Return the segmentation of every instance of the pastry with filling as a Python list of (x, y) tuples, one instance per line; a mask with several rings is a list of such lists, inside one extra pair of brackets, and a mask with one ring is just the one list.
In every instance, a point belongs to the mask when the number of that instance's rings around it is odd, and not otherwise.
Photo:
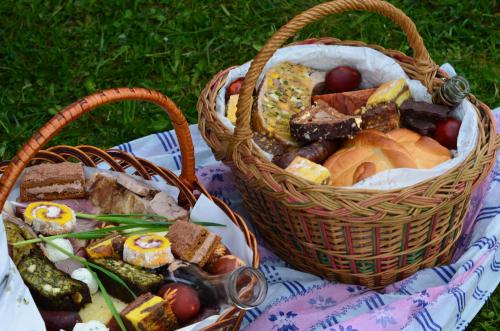
[(111, 235), (93, 242), (85, 248), (86, 253), (90, 259), (109, 258), (113, 258), (120, 259), (122, 256), (124, 243), (127, 238), (117, 234), (111, 234)]
[(20, 200), (24, 202), (30, 201), (43, 200), (72, 199), (81, 198), (85, 197), (85, 180), (83, 166), (78, 163), (63, 162), (54, 164), (44, 163), (27, 168), (24, 175), (21, 180), (20, 191)]
[(360, 117), (346, 115), (339, 112), (320, 99), (316, 104), (293, 116), (290, 122), (290, 128), (292, 136), (299, 141), (311, 142), (321, 140), (332, 140), (341, 138), (354, 137), (361, 129), (361, 125), (362, 121)]
[(187, 222), (177, 222), (171, 226), (167, 234), (167, 238), (170, 240), (172, 247), (172, 252), (179, 258), (183, 260), (197, 265), (201, 267), (205, 265), (216, 249), (221, 240), (219, 236), (211, 232), (202, 226)]
[(304, 110), (311, 105), (311, 99), (312, 91), (315, 85), (324, 81), (325, 72), (319, 72), (303, 65), (289, 62), (281, 62), (268, 70), (265, 75), (259, 88), (258, 96), (254, 104), (254, 110), (252, 118), (253, 125), (255, 130), (278, 140), (288, 145), (298, 145), (290, 134), (290, 118), (294, 115)]
[[(156, 292), (162, 284), (164, 280), (163, 276), (154, 273), (132, 265), (123, 261), (107, 258), (97, 259), (91, 261), (101, 267), (113, 273), (122, 279), (132, 291), (137, 295), (149, 292)], [(123, 286), (112, 279), (100, 270), (96, 270), (97, 273), (100, 279), (110, 294), (119, 299), (125, 302), (131, 302), (134, 298), (130, 292)]]
[(178, 321), (174, 314), (170, 303), (161, 297), (153, 295), (150, 293), (146, 293), (138, 297), (125, 308), (120, 314), (126, 327), (127, 331), (172, 331), (178, 329)]
[(389, 81), (379, 86), (375, 92), (368, 98), (366, 106), (368, 108), (378, 105), (394, 102), (399, 107), (403, 102), (411, 97), (411, 93), (404, 78), (397, 80)]

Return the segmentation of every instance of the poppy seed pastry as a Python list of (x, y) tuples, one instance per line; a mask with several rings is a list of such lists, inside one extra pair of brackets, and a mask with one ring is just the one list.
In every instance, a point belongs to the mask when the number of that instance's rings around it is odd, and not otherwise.
[(78, 163), (64, 162), (53, 164), (46, 163), (37, 165), (27, 168), (21, 181), (20, 190), (20, 200), (24, 202), (30, 201), (43, 200), (73, 199), (85, 197), (85, 180), (83, 166)]
[(172, 245), (172, 251), (176, 256), (185, 261), (196, 264), (202, 267), (205, 265), (216, 249), (221, 240), (219, 236), (209, 231), (204, 227), (188, 222), (177, 222), (170, 227), (167, 237), (170, 241)]

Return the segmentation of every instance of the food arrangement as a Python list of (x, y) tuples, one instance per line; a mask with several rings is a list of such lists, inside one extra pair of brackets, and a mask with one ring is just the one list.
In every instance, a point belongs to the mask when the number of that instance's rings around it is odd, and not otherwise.
[[(254, 140), (260, 148), (272, 155), (272, 162), (289, 172), (315, 184), (326, 184), (336, 186), (351, 186), (382, 171), (399, 168), (430, 169), (452, 158), (452, 151), (456, 149), (461, 121), (451, 115), (452, 106), (414, 100), (405, 78), (387, 81), (376, 87), (361, 89), (362, 75), (355, 67), (339, 66), (326, 71), (319, 71), (301, 64), (284, 61), (268, 69), (254, 95), (254, 104), (252, 114), (252, 127), (255, 133)], [(228, 86), (226, 97), (226, 116), (234, 125), (236, 118), (236, 105), (243, 78), (238, 78)]]
[[(20, 181), (20, 193), (18, 201), (10, 201), (17, 208), (3, 214), (9, 252), (42, 315), (48, 331), (121, 330), (129, 331), (144, 330), (173, 330), (196, 322), (218, 313), (227, 305), (242, 302), (249, 305), (255, 304), (254, 288), (262, 286), (261, 279), (254, 278), (255, 269), (248, 267), (223, 244), (220, 236), (210, 231), (206, 226), (220, 226), (220, 224), (204, 222), (194, 223), (190, 221), (189, 211), (178, 205), (172, 196), (135, 177), (122, 173), (115, 176), (101, 170), (87, 177), (81, 164), (64, 162), (56, 164), (40, 164), (27, 168)], [(227, 301), (228, 294), (220, 295), (220, 301), (211, 294), (222, 291), (218, 284), (226, 285), (238, 280), (237, 292), (231, 294), (232, 302)]]

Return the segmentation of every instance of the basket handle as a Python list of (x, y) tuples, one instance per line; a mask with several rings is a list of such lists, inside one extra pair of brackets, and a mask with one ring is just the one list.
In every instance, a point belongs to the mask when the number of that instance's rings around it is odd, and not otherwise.
[(29, 140), (14, 157), (9, 164), (0, 180), (0, 209), (4, 205), (9, 193), (14, 186), (18, 177), (29, 162), (41, 148), (45, 145), (58, 133), (66, 126), (88, 112), (103, 105), (115, 102), (128, 100), (147, 101), (156, 104), (162, 108), (170, 118), (178, 138), (182, 160), (182, 168), (180, 178), (191, 190), (196, 182), (195, 169), (194, 150), (188, 124), (182, 113), (177, 107), (174, 102), (160, 92), (142, 88), (117, 88), (102, 91), (81, 99), (65, 108), (52, 118), (36, 133)]
[(413, 21), (400, 10), (387, 2), (379, 0), (339, 0), (320, 4), (307, 10), (296, 16), (278, 30), (266, 43), (253, 60), (243, 83), (237, 105), (237, 121), (232, 143), (229, 152), (236, 151), (238, 145), (245, 141), (249, 142), (252, 136), (251, 123), (251, 108), (252, 102), (251, 98), (258, 79), (265, 65), (279, 47), (304, 27), (328, 15), (349, 11), (362, 10), (377, 13), (387, 17), (399, 25), (406, 35), (414, 54), (417, 73), (421, 75), (419, 78), (428, 89), (432, 86), (432, 81), (436, 74), (437, 67), (432, 60)]

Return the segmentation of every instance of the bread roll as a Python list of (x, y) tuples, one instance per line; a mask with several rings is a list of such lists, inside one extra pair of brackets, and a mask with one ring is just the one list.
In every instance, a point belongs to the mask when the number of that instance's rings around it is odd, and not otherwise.
[(424, 137), (407, 129), (397, 129), (385, 134), (381, 131), (369, 129), (361, 132), (353, 139), (347, 142), (344, 148), (331, 155), (323, 165), (331, 172), (330, 186), (350, 186), (381, 171), (397, 168), (412, 168), (427, 169), (435, 166), (450, 159), (451, 155), (449, 151), (434, 140), (428, 137)]

